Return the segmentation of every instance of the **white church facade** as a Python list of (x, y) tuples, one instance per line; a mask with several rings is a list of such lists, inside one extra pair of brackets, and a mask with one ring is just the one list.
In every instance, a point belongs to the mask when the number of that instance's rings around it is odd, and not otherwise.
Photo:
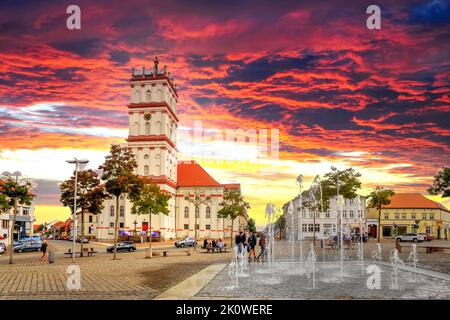
[[(176, 87), (165, 66), (162, 72), (158, 69), (159, 60), (155, 58), (153, 70), (149, 72), (144, 69), (138, 73), (133, 70), (130, 81), (131, 85), (131, 102), (128, 106), (129, 126), (129, 135), (127, 139), (128, 148), (135, 155), (138, 165), (136, 172), (139, 176), (145, 177), (158, 184), (162, 191), (172, 196), (169, 202), (169, 215), (152, 215), (152, 231), (160, 234), (163, 239), (172, 239), (187, 236), (194, 236), (196, 228), (198, 238), (218, 238), (229, 237), (231, 232), (231, 220), (218, 218), (217, 213), (223, 200), (224, 191), (228, 188), (240, 188), (240, 184), (221, 184), (212, 177), (195, 161), (177, 161), (177, 129), (179, 120), (176, 109), (178, 98)], [(115, 198), (105, 201), (103, 212), (96, 217), (96, 237), (100, 240), (112, 240), (114, 236), (115, 211), (119, 209), (119, 231), (131, 233), (149, 232), (148, 215), (137, 215), (131, 214), (132, 203), (123, 195), (119, 202), (119, 208), (116, 208)], [(235, 219), (233, 232), (238, 232), (244, 223)]]

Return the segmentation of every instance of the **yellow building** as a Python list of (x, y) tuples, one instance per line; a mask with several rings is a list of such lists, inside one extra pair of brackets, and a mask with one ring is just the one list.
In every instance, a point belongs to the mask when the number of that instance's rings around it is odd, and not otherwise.
[[(450, 239), (450, 211), (440, 203), (431, 200), (419, 193), (398, 193), (391, 197), (391, 204), (382, 207), (381, 214), (381, 238), (387, 238), (391, 239), (397, 235), (401, 235), (412, 232), (422, 233), (427, 233), (433, 235), (435, 239)], [(378, 211), (373, 208), (368, 208), (368, 219), (373, 220), (378, 220)]]
[[(96, 239), (97, 237), (97, 226), (98, 216), (94, 215), (89, 212), (85, 210), (84, 212), (83, 210), (84, 220), (84, 232), (83, 236), (88, 237), (92, 239)], [(82, 220), (81, 213), (77, 213), (77, 234), (80, 235), (82, 234)]]

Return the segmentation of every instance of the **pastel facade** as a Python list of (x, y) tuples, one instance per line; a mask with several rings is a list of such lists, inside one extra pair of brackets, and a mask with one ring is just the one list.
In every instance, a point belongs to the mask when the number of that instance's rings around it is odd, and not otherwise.
[[(440, 203), (431, 200), (419, 193), (398, 193), (390, 198), (391, 202), (390, 204), (382, 207), (381, 214), (381, 238), (386, 238), (391, 239), (397, 235), (401, 235), (406, 233), (419, 232), (428, 233), (439, 239), (450, 239), (450, 211)], [(370, 220), (378, 220), (378, 211), (373, 208), (369, 208), (368, 213)]]

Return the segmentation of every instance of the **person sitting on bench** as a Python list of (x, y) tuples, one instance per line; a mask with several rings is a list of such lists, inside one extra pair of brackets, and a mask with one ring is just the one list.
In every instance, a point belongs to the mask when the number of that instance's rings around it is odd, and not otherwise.
[(203, 249), (207, 249), (208, 247), (208, 241), (205, 237), (203, 244)]
[(224, 242), (223, 244), (222, 239), (219, 239), (216, 245), (219, 252), (222, 252), (223, 246), (224, 248)]

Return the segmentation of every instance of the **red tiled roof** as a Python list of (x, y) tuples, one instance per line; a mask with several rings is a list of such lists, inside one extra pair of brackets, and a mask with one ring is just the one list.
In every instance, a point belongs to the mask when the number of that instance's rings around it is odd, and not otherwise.
[(429, 199), (419, 193), (400, 193), (393, 195), (390, 199), (391, 203), (382, 207), (384, 208), (407, 208), (428, 209), (439, 209), (449, 211), (446, 207), (439, 203)]
[(236, 183), (232, 183), (228, 184), (221, 184), (227, 189), (240, 189), (241, 185), (240, 187), (240, 184)]
[(179, 161), (177, 168), (177, 187), (220, 187), (223, 186), (213, 178), (195, 161)]

